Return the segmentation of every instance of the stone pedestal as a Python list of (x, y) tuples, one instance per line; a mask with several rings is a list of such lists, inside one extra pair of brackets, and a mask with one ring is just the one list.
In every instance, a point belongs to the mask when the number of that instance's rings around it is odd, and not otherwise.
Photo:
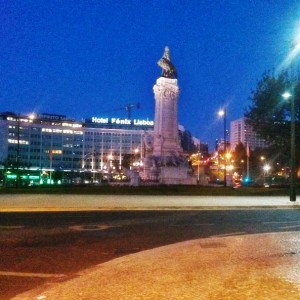
[(169, 184), (167, 185), (173, 184), (186, 185), (197, 184), (197, 179), (195, 176), (191, 176), (189, 173), (189, 168), (185, 167), (162, 167), (160, 170), (160, 175), (159, 182), (163, 184)]
[(133, 186), (139, 186), (140, 184), (140, 177), (138, 172), (136, 171), (131, 171), (130, 174), (130, 185)]
[(174, 79), (161, 77), (157, 79), (156, 83), (153, 88), (154, 93), (155, 97), (155, 116), (154, 131), (153, 152), (153, 156), (161, 157), (162, 156), (178, 156), (183, 153), (180, 144), (178, 130), (178, 113), (177, 106), (179, 93), (179, 89), (177, 83), (177, 79)]

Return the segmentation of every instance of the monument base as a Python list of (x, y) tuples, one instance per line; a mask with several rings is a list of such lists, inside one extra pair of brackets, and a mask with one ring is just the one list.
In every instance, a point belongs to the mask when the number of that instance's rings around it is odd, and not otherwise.
[(159, 181), (161, 184), (176, 185), (193, 185), (197, 184), (197, 178), (191, 174), (189, 174), (189, 168), (185, 167), (161, 167), (160, 170)]
[(144, 171), (141, 175), (142, 179), (146, 181), (152, 181), (160, 184), (175, 185), (192, 185), (197, 184), (197, 179), (191, 171), (187, 163), (186, 158), (182, 157), (157, 157), (153, 156), (145, 159), (144, 162)]

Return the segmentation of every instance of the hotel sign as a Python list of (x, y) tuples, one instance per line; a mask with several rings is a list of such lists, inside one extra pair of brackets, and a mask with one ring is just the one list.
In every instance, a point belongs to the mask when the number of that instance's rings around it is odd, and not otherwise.
[(131, 120), (130, 119), (112, 118), (104, 118), (92, 117), (91, 120), (92, 123), (103, 124), (107, 124), (124, 125), (143, 126), (152, 126), (154, 125), (154, 121), (146, 120), (135, 119)]
[(37, 118), (42, 119), (46, 119), (55, 121), (58, 120), (67, 120), (67, 119), (66, 115), (61, 115), (53, 114), (41, 113), (43, 114), (39, 114), (38, 113)]

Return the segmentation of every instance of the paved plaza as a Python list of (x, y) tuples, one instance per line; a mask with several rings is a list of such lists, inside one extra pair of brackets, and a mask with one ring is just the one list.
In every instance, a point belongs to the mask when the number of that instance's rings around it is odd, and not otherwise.
[(300, 287), (299, 258), (300, 240), (298, 232), (233, 236), (229, 237), (223, 236), (204, 239), (199, 239), (166, 246), (125, 256), (94, 267), (94, 268), (81, 272), (76, 278), (66, 281), (62, 278), (50, 285), (44, 286), (15, 297), (14, 300), (45, 299), (59, 299), (63, 300), (96, 299), (110, 300), (161, 299), (203, 299), (214, 300), (250, 299), (281, 300), (300, 299)]
[[(17, 296), (12, 299), (25, 300), (34, 299), (38, 300), (59, 299), (73, 300), (88, 299), (119, 300), (152, 299), (206, 299), (210, 300), (255, 299), (278, 300), (300, 299), (300, 240), (299, 231), (280, 233), (248, 234), (238, 233), (188, 241), (127, 255), (82, 271), (70, 280), (63, 277), (57, 278), (51, 283)], [(192, 196), (124, 196), (67, 195), (0, 195), (1, 211), (52, 211), (108, 210), (155, 209), (202, 209), (269, 208), (299, 209), (299, 204), (290, 202), (288, 197), (214, 197)]]

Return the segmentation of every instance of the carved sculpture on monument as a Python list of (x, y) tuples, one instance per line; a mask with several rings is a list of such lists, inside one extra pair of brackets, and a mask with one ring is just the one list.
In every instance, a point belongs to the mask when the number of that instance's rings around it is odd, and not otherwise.
[(190, 175), (190, 171), (187, 160), (183, 155), (183, 151), (180, 142), (178, 127), (178, 106), (179, 88), (177, 82), (177, 73), (175, 68), (171, 61), (169, 48), (165, 47), (163, 57), (158, 61), (158, 65), (162, 68), (162, 74), (157, 80), (153, 88), (155, 99), (155, 115), (153, 141), (151, 146), (145, 144), (147, 151), (144, 164), (145, 168), (143, 178), (147, 180), (154, 180), (164, 184), (192, 184), (196, 183), (196, 179)]
[(170, 78), (177, 78), (177, 72), (174, 66), (171, 61), (170, 56), (170, 52), (168, 47), (165, 47), (165, 51), (163, 57), (158, 61), (158, 65), (162, 68), (162, 73), (161, 77)]

